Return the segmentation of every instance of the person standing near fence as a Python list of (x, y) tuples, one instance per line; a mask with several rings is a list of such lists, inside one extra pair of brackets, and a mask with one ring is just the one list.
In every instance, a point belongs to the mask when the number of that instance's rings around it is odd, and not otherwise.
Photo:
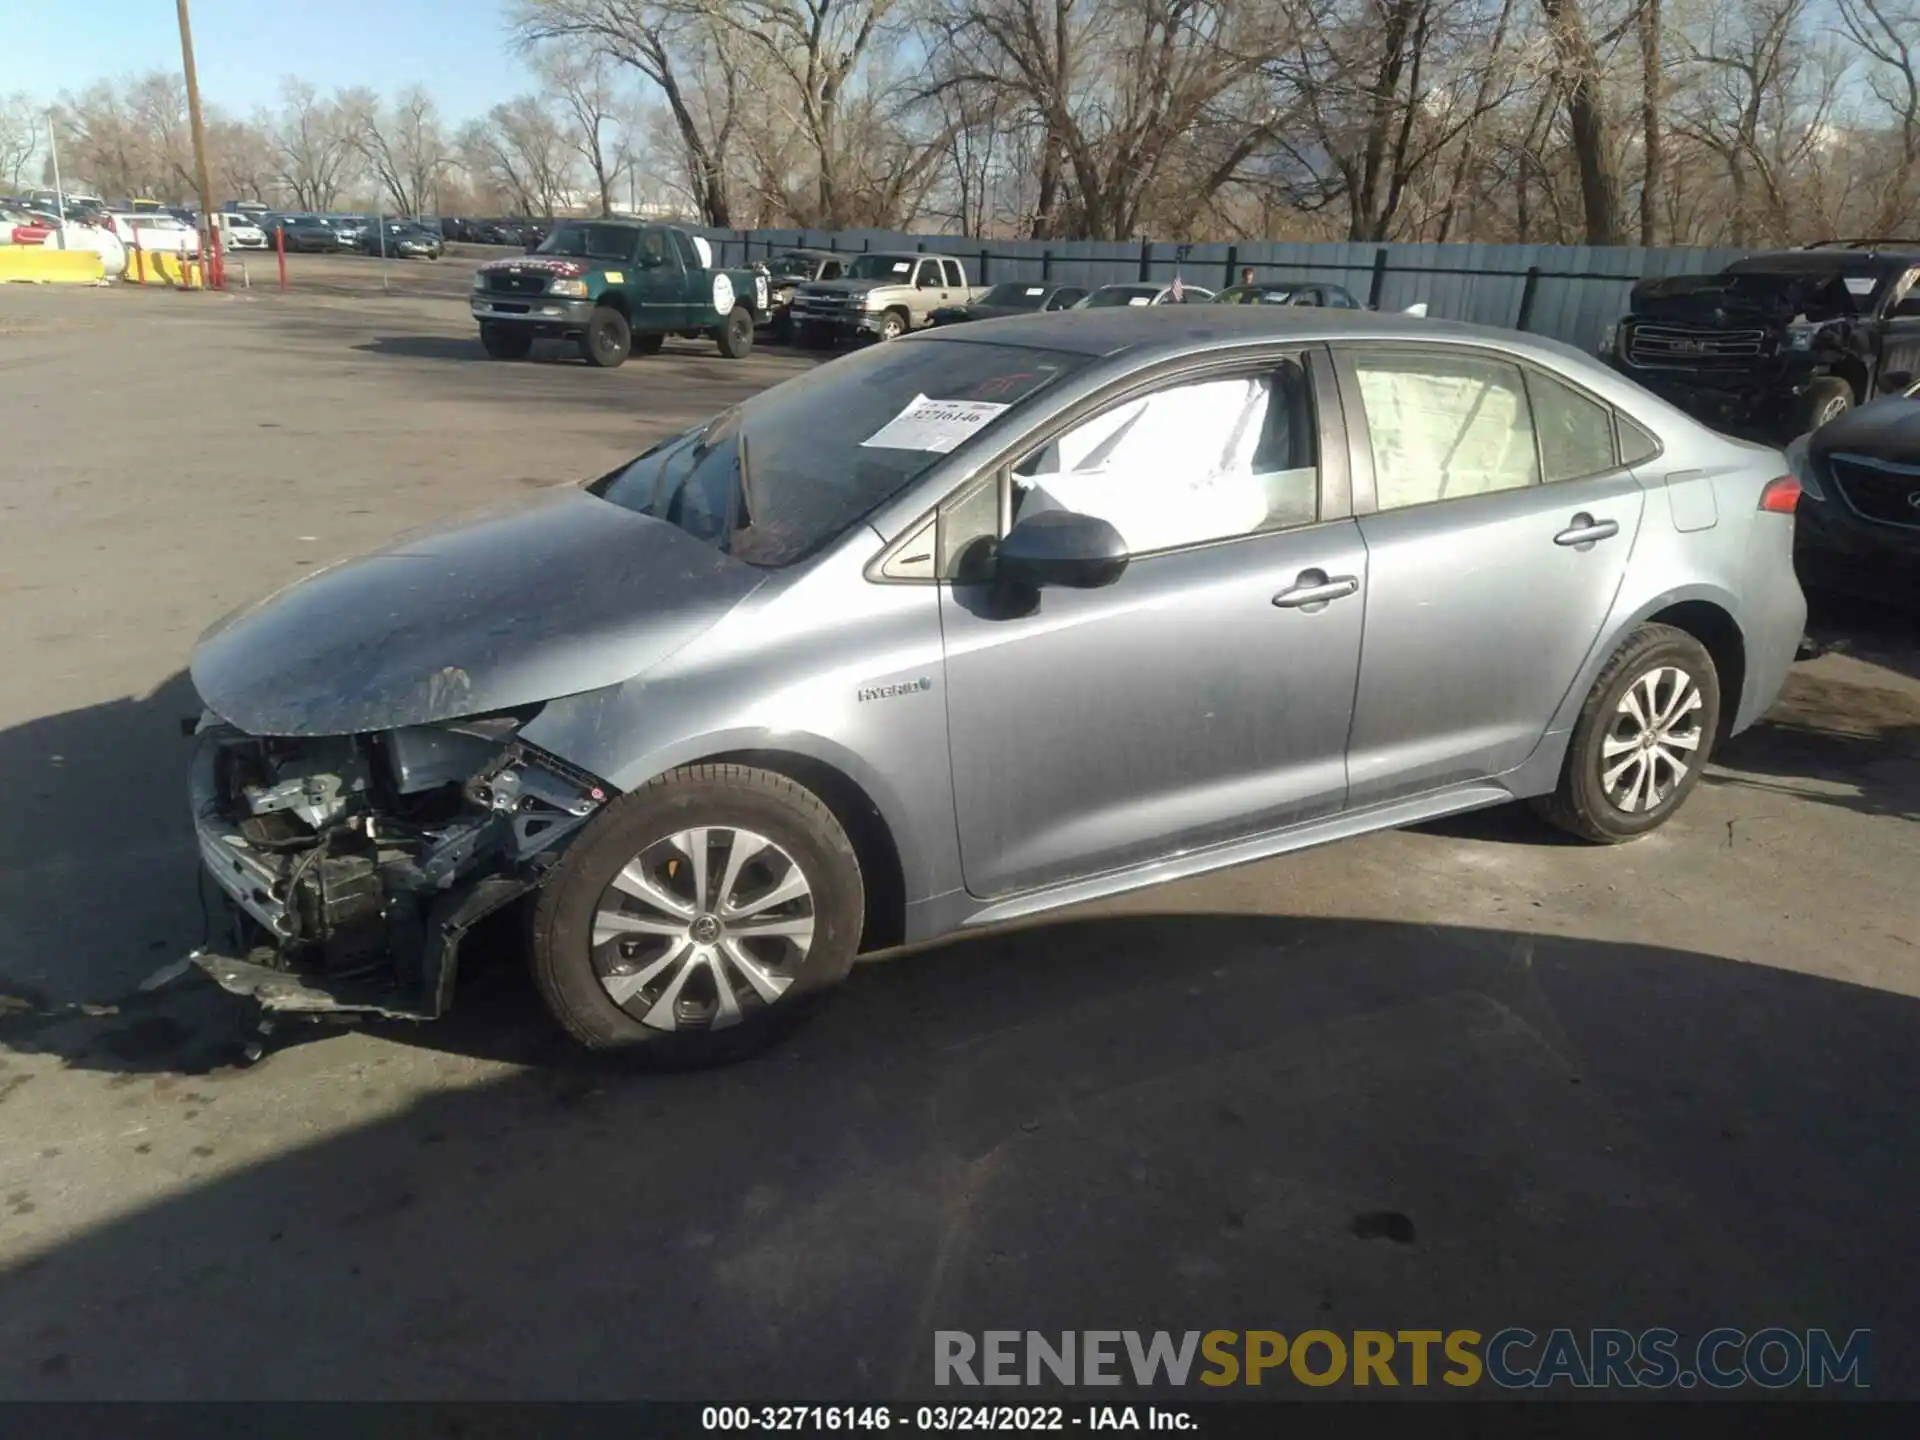
[(1240, 284), (1244, 286), (1254, 284), (1254, 272), (1252, 267), (1243, 267), (1240, 273)]

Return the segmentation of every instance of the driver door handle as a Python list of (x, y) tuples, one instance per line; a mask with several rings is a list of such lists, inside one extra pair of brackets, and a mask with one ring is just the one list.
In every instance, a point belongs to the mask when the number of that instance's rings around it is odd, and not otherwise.
[(1282, 608), (1297, 608), (1319, 605), (1355, 594), (1359, 588), (1359, 579), (1354, 576), (1328, 576), (1321, 570), (1306, 570), (1298, 576), (1295, 584), (1275, 595), (1272, 604)]
[(1554, 543), (1563, 546), (1574, 546), (1589, 544), (1615, 536), (1619, 530), (1618, 522), (1609, 519), (1596, 521), (1592, 515), (1582, 512), (1572, 517), (1569, 527), (1554, 536)]

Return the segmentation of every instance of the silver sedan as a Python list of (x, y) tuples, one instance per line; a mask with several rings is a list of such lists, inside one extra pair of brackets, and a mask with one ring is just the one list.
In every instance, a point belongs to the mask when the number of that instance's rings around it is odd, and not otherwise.
[(1521, 799), (1587, 841), (1624, 842), (1660, 826), (1685, 802), (1717, 743), (1769, 708), (1794, 657), (1806, 610), (1791, 565), (1796, 487), (1779, 452), (1722, 438), (1579, 352), (1532, 336), (1401, 317), (1308, 308), (1100, 308), (945, 328), (821, 365), (579, 487), (562, 487), (316, 575), (220, 623), (200, 642), (191, 671), (205, 706), (192, 800), (205, 863), (232, 902), (237, 942), (201, 961), (222, 983), (273, 1008), (436, 1016), (453, 996), (459, 940), (482, 914), (524, 903), (537, 984), (561, 1025), (585, 1045), (679, 1056), (739, 1053), (765, 1041), (868, 950), (916, 942), (1386, 827)]

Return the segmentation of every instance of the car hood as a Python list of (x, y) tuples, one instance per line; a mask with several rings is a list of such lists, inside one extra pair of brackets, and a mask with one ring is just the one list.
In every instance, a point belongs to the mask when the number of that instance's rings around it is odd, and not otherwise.
[(623, 681), (643, 672), (705, 631), (759, 584), (761, 573), (674, 528), (568, 485), (448, 527), (416, 532), (371, 555), (321, 571), (219, 621), (201, 637), (190, 667), (202, 703), (243, 731), (269, 735), (324, 735), (374, 731), (514, 708)]
[(1856, 454), (1906, 465), (1920, 466), (1920, 400), (1890, 394), (1847, 413), (1816, 430), (1810, 443), (1813, 449), (1823, 454), (1838, 452)]

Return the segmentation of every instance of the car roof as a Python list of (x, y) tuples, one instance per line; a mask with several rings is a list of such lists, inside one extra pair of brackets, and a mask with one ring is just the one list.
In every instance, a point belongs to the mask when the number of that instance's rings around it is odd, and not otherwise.
[(1425, 317), (1317, 307), (1169, 306), (1091, 308), (993, 319), (969, 326), (933, 328), (911, 337), (912, 343), (983, 343), (1017, 345), (1094, 356), (1108, 356), (1130, 351), (1180, 353), (1191, 350), (1265, 340), (1312, 342), (1339, 340), (1424, 341), (1442, 338), (1457, 343), (1494, 344), (1510, 350), (1517, 339), (1538, 350), (1566, 350), (1544, 337)]
[(1920, 264), (1920, 244), (1910, 247), (1881, 250), (1828, 246), (1782, 251), (1771, 251), (1745, 256), (1730, 262), (1725, 268), (1727, 273), (1771, 273), (1802, 272), (1818, 274), (1879, 272), (1886, 269)]

